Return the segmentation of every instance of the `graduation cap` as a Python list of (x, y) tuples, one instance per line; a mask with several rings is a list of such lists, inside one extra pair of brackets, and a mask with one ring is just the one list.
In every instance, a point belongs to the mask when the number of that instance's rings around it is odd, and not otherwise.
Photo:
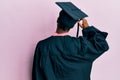
[[(61, 10), (59, 16), (58, 21), (64, 25), (69, 28), (72, 28), (78, 20), (82, 20), (81, 19), (89, 16), (83, 12), (83, 11), (78, 8), (73, 4), (71, 3), (73, 2), (56, 2), (57, 5), (61, 8), (63, 9)], [(78, 37), (79, 31), (79, 25), (77, 28), (77, 33), (76, 37)]]

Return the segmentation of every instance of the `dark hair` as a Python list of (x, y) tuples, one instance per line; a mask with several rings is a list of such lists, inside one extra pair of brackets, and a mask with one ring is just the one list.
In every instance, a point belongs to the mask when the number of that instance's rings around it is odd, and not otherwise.
[(61, 29), (65, 31), (68, 31), (72, 28), (70, 28), (65, 25), (61, 23), (60, 22), (58, 18), (57, 20), (57, 28), (60, 29)]

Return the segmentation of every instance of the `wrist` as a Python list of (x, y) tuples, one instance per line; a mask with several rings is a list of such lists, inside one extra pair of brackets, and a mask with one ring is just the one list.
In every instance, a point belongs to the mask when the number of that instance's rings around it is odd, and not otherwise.
[(85, 29), (89, 27), (89, 25), (84, 27), (82, 28)]

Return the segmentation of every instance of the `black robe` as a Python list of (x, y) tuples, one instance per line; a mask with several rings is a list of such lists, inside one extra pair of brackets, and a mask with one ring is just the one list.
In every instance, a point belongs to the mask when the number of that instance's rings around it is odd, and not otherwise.
[(92, 65), (93, 61), (101, 55), (106, 51), (109, 49), (108, 45), (105, 39), (106, 39), (108, 33), (104, 32), (101, 31), (92, 26), (87, 28), (86, 28), (82, 30), (83, 36), (81, 36), (78, 38), (72, 37), (68, 35), (64, 36), (52, 36), (44, 40), (38, 42), (37, 46), (36, 47), (33, 63), (32, 74), (32, 80), (90, 80), (90, 77)]

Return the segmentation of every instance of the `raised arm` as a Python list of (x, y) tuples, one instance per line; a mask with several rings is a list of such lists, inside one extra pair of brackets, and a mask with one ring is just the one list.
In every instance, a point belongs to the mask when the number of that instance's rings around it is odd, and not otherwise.
[(81, 48), (80, 50), (83, 52), (84, 56), (84, 58), (88, 60), (93, 61), (101, 55), (106, 51), (109, 49), (108, 42), (107, 44), (106, 38), (108, 34), (107, 32), (103, 32), (99, 30), (93, 26), (89, 26), (86, 19), (83, 19), (82, 24), (80, 22), (79, 24), (82, 29), (83, 27), (82, 34), (83, 32), (83, 36), (78, 37), (80, 38)]

